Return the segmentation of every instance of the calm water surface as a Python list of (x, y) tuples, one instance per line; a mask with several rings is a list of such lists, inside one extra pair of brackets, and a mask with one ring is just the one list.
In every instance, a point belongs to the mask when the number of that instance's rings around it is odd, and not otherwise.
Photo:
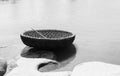
[(24, 46), (20, 40), (19, 35), (22, 32), (31, 28), (31, 27), (37, 29), (60, 29), (70, 31), (76, 34), (76, 39), (74, 42), (75, 45), (77, 50), (76, 56), (74, 60), (63, 68), (61, 69), (72, 69), (76, 64), (89, 61), (101, 61), (111, 63), (120, 64), (120, 59), (119, 61), (120, 55), (120, 5), (120, 1), (118, 0), (67, 0), (16, 0), (17, 1), (13, 0), (9, 1), (0, 1), (0, 30), (1, 40), (0, 45), (8, 48), (1, 48), (0, 53), (1, 56), (6, 58), (7, 59), (11, 58), (17, 55), (24, 47)]

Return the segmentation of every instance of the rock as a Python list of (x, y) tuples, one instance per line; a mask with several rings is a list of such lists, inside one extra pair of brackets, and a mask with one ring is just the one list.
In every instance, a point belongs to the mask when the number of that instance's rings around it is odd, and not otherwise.
[(6, 74), (10, 72), (10, 71), (16, 67), (17, 67), (16, 60), (14, 59), (10, 59), (12, 60), (7, 61), (7, 67)]
[(69, 72), (43, 72), (45, 73), (38, 71), (38, 66), (43, 63), (50, 63), (48, 62), (58, 63), (56, 61), (48, 59), (42, 58), (26, 58), (20, 57), (22, 58), (18, 59), (19, 60), (15, 63), (17, 63), (17, 67), (15, 67), (12, 71), (5, 75), (8, 76), (35, 76), (33, 75), (38, 76), (68, 76)]
[[(75, 67), (71, 73), (71, 71), (67, 71), (53, 72), (54, 71), (50, 72), (42, 72), (38, 71), (38, 66), (43, 63), (48, 63), (50, 62), (57, 63), (54, 61), (49, 59), (37, 58), (31, 59), (33, 58), (21, 58), (17, 61), (17, 65), (19, 65), (13, 69), (10, 73), (6, 74), (6, 76), (120, 76), (120, 65), (111, 64), (102, 62), (88, 62), (80, 64), (76, 66)], [(49, 66), (45, 66), (48, 67), (53, 67), (53, 65), (54, 64), (50, 63)]]
[(5, 59), (1, 58), (0, 59), (0, 76), (3, 76), (5, 74), (7, 67), (7, 61)]
[(47, 72), (52, 71), (56, 69), (57, 69), (59, 64), (58, 63), (48, 62), (49, 63), (44, 63), (44, 66), (38, 68), (39, 71), (42, 72)]
[(111, 64), (102, 62), (88, 62), (86, 63), (80, 64), (76, 66), (71, 74), (71, 76), (120, 76), (120, 65)]

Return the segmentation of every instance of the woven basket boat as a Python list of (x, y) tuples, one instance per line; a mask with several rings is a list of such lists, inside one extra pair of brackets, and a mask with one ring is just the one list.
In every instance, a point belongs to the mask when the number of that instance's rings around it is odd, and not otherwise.
[[(71, 45), (75, 38), (75, 35), (70, 32), (59, 30), (28, 30), (30, 31), (25, 31), (24, 33), (20, 35), (21, 39), (25, 45), (32, 47), (34, 47), (42, 49), (48, 49), (61, 48), (65, 48)], [(39, 35), (38, 32), (39, 33), (43, 35), (44, 36)], [(38, 33), (36, 33), (37, 31)]]

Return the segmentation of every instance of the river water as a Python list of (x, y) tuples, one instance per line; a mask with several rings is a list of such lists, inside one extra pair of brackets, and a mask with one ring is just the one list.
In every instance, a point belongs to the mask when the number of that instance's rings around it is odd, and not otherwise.
[[(31, 27), (35, 29), (60, 29), (70, 31), (76, 34), (76, 38), (74, 42), (76, 46), (77, 51), (76, 58), (70, 63), (74, 63), (75, 64), (70, 64), (65, 68), (70, 68), (72, 67), (81, 62), (94, 61), (102, 61), (111, 63), (120, 64), (120, 60), (117, 59), (120, 57), (120, 6), (120, 1), (118, 0), (67, 0), (7, 0), (3, 1), (1, 0), (0, 3), (0, 30), (1, 40), (0, 45), (3, 46), (1, 49), (0, 55), (8, 59), (12, 57), (13, 57), (13, 52), (14, 52), (14, 57), (19, 52), (15, 50), (19, 50), (23, 49), (24, 45), (20, 40), (19, 36), (23, 31), (31, 29)], [(13, 47), (5, 48), (4, 47), (5, 47), (9, 45)], [(13, 50), (13, 51), (12, 53), (11, 50)], [(70, 66), (72, 66), (71, 67), (67, 67)]]

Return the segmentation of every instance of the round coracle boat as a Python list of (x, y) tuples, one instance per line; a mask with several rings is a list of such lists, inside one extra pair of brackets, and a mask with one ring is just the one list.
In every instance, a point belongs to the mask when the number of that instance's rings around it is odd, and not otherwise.
[(34, 47), (42, 49), (48, 49), (61, 48), (65, 48), (70, 46), (73, 42), (75, 38), (75, 35), (73, 33), (65, 31), (59, 30), (30, 30), (26, 31), (20, 35), (21, 39), (25, 45), (32, 47)]

